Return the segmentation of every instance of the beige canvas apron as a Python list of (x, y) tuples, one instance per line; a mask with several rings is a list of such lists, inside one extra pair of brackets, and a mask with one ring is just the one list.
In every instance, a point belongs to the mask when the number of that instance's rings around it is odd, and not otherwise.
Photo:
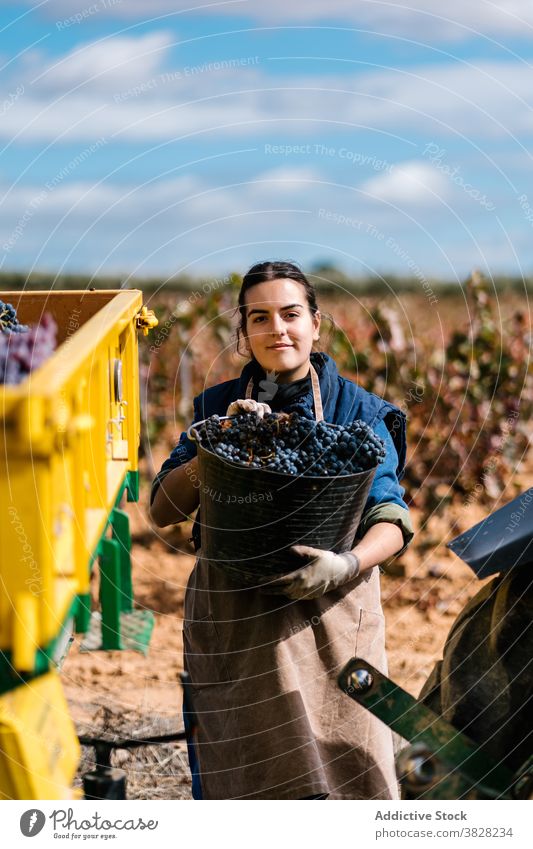
[[(196, 744), (204, 799), (295, 799), (326, 792), (329, 799), (400, 799), (395, 775), (392, 733), (388, 727), (338, 689), (336, 674), (353, 655), (361, 656), (388, 675), (385, 647), (385, 622), (381, 605), (378, 566), (374, 567), (342, 587), (314, 600), (293, 601), (284, 596), (267, 596), (252, 588), (240, 589), (220, 569), (210, 565), (199, 550), (186, 590), (184, 608), (184, 665), (192, 680), (192, 695), (199, 725)], [(311, 363), (311, 372), (316, 419), (323, 419), (318, 374)], [(251, 380), (245, 397), (251, 397)]]

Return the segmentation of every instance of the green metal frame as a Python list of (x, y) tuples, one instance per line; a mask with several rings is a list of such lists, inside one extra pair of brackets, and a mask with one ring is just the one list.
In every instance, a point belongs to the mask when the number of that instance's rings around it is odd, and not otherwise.
[(132, 586), (130, 552), (131, 548), (131, 537), (129, 529), (129, 517), (125, 512), (115, 507), (111, 514), (110, 522), (112, 529), (112, 538), (102, 539), (100, 545), (100, 602), (102, 613), (102, 648), (107, 650), (116, 649), (122, 649), (120, 616), (122, 612), (133, 612), (133, 590)]
[(517, 787), (530, 786), (533, 775), (533, 759), (515, 774), (502, 764), (491, 763), (490, 756), (475, 742), (396, 684), (369, 663), (361, 658), (352, 658), (339, 673), (337, 681), (341, 690), (369, 711), (412, 745), (401, 751), (396, 759), (405, 799), (494, 799), (517, 798)]

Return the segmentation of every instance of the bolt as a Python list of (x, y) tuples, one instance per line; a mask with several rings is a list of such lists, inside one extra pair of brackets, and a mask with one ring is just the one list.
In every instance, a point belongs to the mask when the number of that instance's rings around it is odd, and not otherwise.
[(434, 769), (432, 763), (421, 756), (418, 756), (413, 758), (409, 764), (409, 780), (414, 784), (418, 784), (422, 785), (431, 783), (434, 773)]
[(373, 682), (372, 674), (366, 668), (358, 668), (351, 672), (349, 676), (350, 687), (359, 692), (365, 692), (372, 686)]
[(398, 758), (398, 764), (401, 780), (405, 782), (412, 787), (419, 787), (430, 785), (434, 782), (436, 774), (436, 766), (433, 759), (432, 753), (424, 744), (415, 744), (401, 752)]

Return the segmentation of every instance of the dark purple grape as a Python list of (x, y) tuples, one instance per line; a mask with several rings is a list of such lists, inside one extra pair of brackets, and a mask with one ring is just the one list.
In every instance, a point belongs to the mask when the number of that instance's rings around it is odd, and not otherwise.
[(23, 333), (28, 331), (29, 327), (20, 323), (17, 317), (15, 308), (11, 304), (0, 301), (0, 329), (4, 334)]
[(212, 416), (196, 429), (203, 447), (216, 453), (226, 461), (243, 466), (266, 469), (293, 475), (328, 476), (352, 474), (371, 469), (383, 461), (386, 454), (384, 441), (362, 419), (342, 426), (334, 426), (324, 421), (317, 423), (295, 411), (288, 414), (267, 414), (261, 419), (254, 413), (242, 413), (222, 422), (218, 416)]
[[(0, 384), (18, 384), (32, 371), (42, 365), (54, 351), (57, 345), (57, 325), (51, 313), (45, 313), (42, 318), (41, 323), (31, 325), (23, 330), (14, 330), (0, 333)], [(26, 326), (18, 325), (22, 328)]]

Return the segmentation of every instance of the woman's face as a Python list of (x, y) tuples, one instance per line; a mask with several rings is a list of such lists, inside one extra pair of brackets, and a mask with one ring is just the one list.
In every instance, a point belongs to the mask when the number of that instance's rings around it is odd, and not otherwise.
[(247, 347), (265, 370), (275, 372), (280, 378), (279, 382), (298, 379), (307, 375), (313, 341), (319, 339), (320, 313), (312, 314), (308, 305), (304, 286), (296, 281), (284, 278), (260, 283), (253, 286), (245, 293), (246, 329), (245, 343)]

